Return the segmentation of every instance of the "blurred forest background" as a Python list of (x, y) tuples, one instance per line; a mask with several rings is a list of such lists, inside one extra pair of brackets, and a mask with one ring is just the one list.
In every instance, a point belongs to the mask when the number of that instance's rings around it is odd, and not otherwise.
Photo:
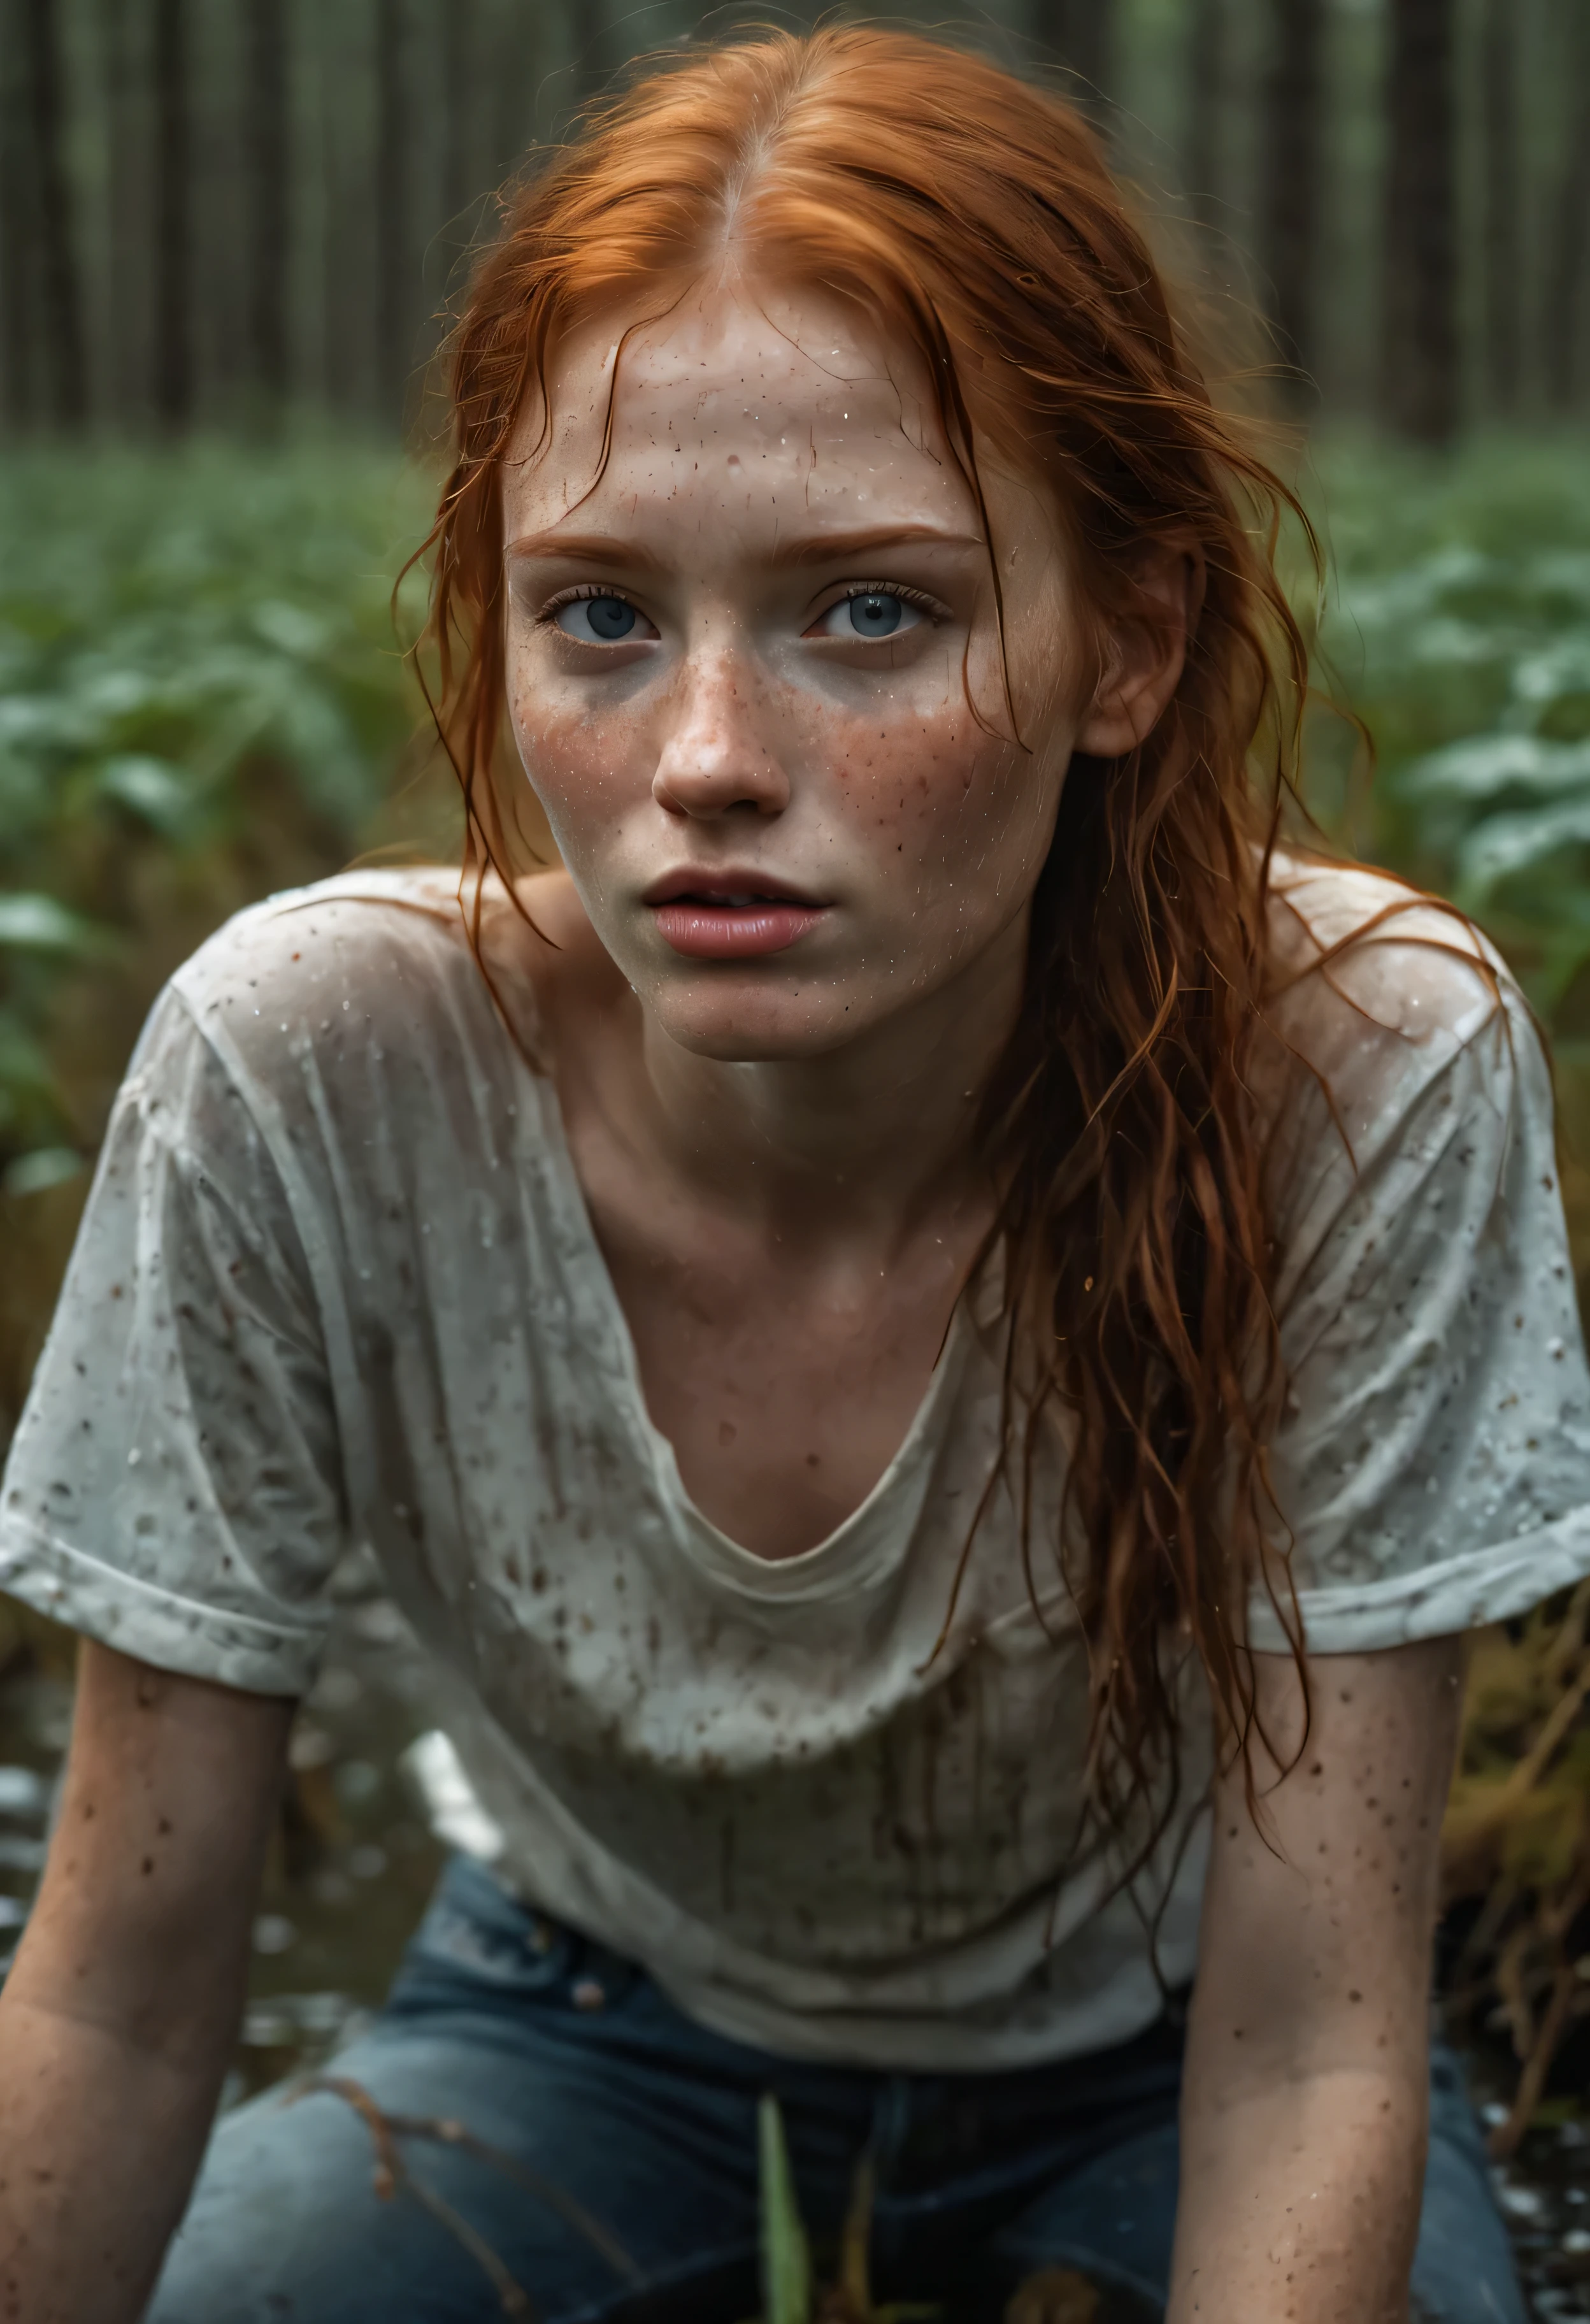
[[(730, 32), (749, 15), (650, 0), (0, 0), (0, 1443), (13, 1424), (44, 1331), (115, 1085), (158, 983), (213, 925), (246, 900), (385, 846), (448, 852), (457, 842), (448, 780), (427, 751), (389, 599), (436, 487), (434, 359), (470, 255), (493, 231), (498, 188), (639, 52)], [(1318, 641), (1322, 706), (1310, 733), (1308, 792), (1328, 837), (1455, 897), (1503, 942), (1554, 1038), (1564, 1128), (1564, 1182), (1583, 1285), (1590, 1258), (1590, 0), (1008, 0), (935, 23), (1069, 88), (1107, 139), (1161, 245), (1266, 385), (1333, 562), (1322, 597), (1299, 567), (1299, 604)], [(1477, 2047), (1539, 2315), (1590, 2314), (1590, 1590), (1478, 1645), (1449, 1836), (1443, 1982), (1451, 2023)], [(395, 1761), (418, 1715), (391, 1611), (350, 1586), (346, 1636), (301, 1722), (239, 2074), (258, 2081), (323, 2043), (380, 1986), (437, 1859)], [(69, 1698), (65, 1648), (35, 1624), (0, 1620), (0, 1932), (24, 1917)], [(1329, 704), (1357, 712), (1374, 752)]]
[[(424, 367), (461, 260), (491, 224), (492, 190), (635, 53), (732, 30), (737, 17), (798, 23), (791, 9), (694, 11), (682, 0), (4, 0), (0, 11), (0, 390), (9, 427), (262, 428), (296, 410), (390, 431), (415, 415)], [(1438, 444), (1478, 421), (1582, 412), (1590, 356), (1590, 14), (1579, 0), (1006, 0), (961, 17), (963, 29), (1016, 65), (1070, 76), (1156, 213), (1196, 221), (1209, 272), (1254, 295), (1332, 415), (1362, 414)]]

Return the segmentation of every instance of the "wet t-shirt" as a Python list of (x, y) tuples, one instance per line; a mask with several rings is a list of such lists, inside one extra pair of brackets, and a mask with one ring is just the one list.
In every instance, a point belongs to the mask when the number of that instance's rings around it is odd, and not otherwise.
[[(1002, 1344), (997, 1300), (966, 1300), (899, 1452), (856, 1512), (809, 1553), (773, 1563), (745, 1551), (697, 1510), (644, 1403), (632, 1342), (573, 1172), (554, 1086), (506, 1028), (467, 946), (446, 874), (346, 876), (244, 913), (181, 970), (152, 1012), (117, 1104), (61, 1305), (9, 1461), (0, 1524), (0, 1584), (33, 1605), (150, 1664), (278, 1695), (308, 1685), (326, 1636), (332, 1568), (363, 1546), (430, 1655), (454, 1744), (501, 1837), (498, 1870), (522, 1896), (641, 1961), (697, 2019), (781, 2052), (887, 2067), (981, 2070), (1057, 2058), (1126, 2039), (1158, 2014), (1162, 1987), (1194, 1970), (1209, 1721), (1190, 1676), (1180, 1805), (1153, 1858), (1123, 1886), (1135, 1836), (1102, 1833), (1085, 1813), (1086, 1660), (1052, 1546), (1064, 1481), (1058, 1435), (1037, 1472), (1034, 1604), (1011, 1497), (998, 1482), (966, 1549), (997, 1451)], [(1290, 863), (1273, 908), (1284, 988), (1273, 1009), (1271, 1197), (1289, 1397), (1273, 1466), (1310, 1644), (1318, 1652), (1376, 1650), (1514, 1613), (1590, 1570), (1590, 1402), (1556, 1179), (1548, 1074), (1522, 1003), (1455, 923), (1428, 907), (1377, 919), (1402, 893), (1370, 874)], [(1262, 1597), (1251, 1616), (1257, 1644), (1283, 1644)]]

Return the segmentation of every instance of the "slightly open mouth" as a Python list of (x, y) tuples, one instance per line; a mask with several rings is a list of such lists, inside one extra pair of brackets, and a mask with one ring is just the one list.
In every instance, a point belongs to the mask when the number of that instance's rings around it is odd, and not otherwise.
[(664, 940), (678, 954), (694, 958), (739, 959), (771, 954), (787, 949), (815, 925), (828, 908), (771, 894), (739, 890), (712, 894), (679, 893), (649, 907)]

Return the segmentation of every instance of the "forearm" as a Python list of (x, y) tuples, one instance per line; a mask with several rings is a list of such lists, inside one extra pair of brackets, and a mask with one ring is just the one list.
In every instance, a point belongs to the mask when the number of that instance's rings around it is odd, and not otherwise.
[(1218, 1786), (1198, 1975), (1190, 2017), (1181, 2116), (1181, 2177), (1170, 2323), (1182, 2324), (1405, 2324), (1428, 2130), (1428, 2000), (1440, 1819), (1457, 1724), (1461, 1646), (1440, 1638), (1380, 1655), (1341, 1657), (1316, 1666), (1309, 1721), (1291, 1661), (1257, 1655), (1259, 1731), (1253, 1774), (1261, 1805), (1255, 1822), (1239, 1760)]
[(85, 1651), (63, 1802), (39, 1898), (0, 2001), (0, 2312), (10, 2324), (132, 2324), (142, 2310), (201, 2156), (244, 1997), (250, 1926), (292, 1706), (161, 1674), (97, 1646)]
[(179, 2064), (95, 2023), (35, 2008), (7, 1994), (0, 2005), (0, 2273), (4, 2314), (20, 2324), (133, 2324), (148, 2298), (168, 2239), (180, 2218), (213, 2117), (232, 2031), (214, 2027), (207, 2058), (189, 2036)]
[(1180, 2200), (1169, 2324), (1407, 2324), (1409, 2277), (1417, 2234), (1426, 2136), (1423, 2077), (1354, 2066), (1268, 2082), (1224, 2099), (1208, 2097), (1184, 2107)]

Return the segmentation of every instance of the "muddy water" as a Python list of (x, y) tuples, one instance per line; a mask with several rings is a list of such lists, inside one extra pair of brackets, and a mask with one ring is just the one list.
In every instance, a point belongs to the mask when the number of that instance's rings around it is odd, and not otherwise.
[[(256, 1917), (249, 2002), (224, 2102), (230, 2105), (294, 2071), (319, 2065), (381, 2000), (445, 1857), (405, 1752), (429, 1725), (423, 1664), (400, 1617), (376, 1594), (340, 1608), (326, 1664), (294, 1729), (291, 1777)], [(1590, 2317), (1590, 2114), (1576, 2100), (1559, 2098), (1547, 2107), (1515, 2161), (1495, 2174), (1499, 2196), (1514, 2240), (1533, 2318), (1544, 2324)], [(26, 1661), (0, 1676), (0, 1963), (14, 1949), (43, 1858), (51, 1806), (69, 1730), (71, 1686), (62, 1673)], [(1481, 2052), (1469, 2060), (1476, 2093), (1499, 2121), (1509, 2072), (1503, 2056)], [(1140, 2311), (1105, 2301), (1089, 2324), (1144, 2324)], [(994, 2310), (960, 2324), (993, 2324)]]
[[(1518, 2157), (1493, 2174), (1499, 2198), (1512, 2233), (1532, 2316), (1543, 2324), (1563, 2324), (1563, 2319), (1590, 2318), (1590, 2113), (1576, 2102), (1560, 2101), (1542, 2108), (1539, 2126), (1527, 2134)], [(1477, 2096), (1505, 2087), (1503, 2059), (1484, 2055), (1469, 2060)], [(1499, 2095), (1484, 2102), (1482, 2110), (1492, 2123), (1504, 2119), (1507, 2110)]]

